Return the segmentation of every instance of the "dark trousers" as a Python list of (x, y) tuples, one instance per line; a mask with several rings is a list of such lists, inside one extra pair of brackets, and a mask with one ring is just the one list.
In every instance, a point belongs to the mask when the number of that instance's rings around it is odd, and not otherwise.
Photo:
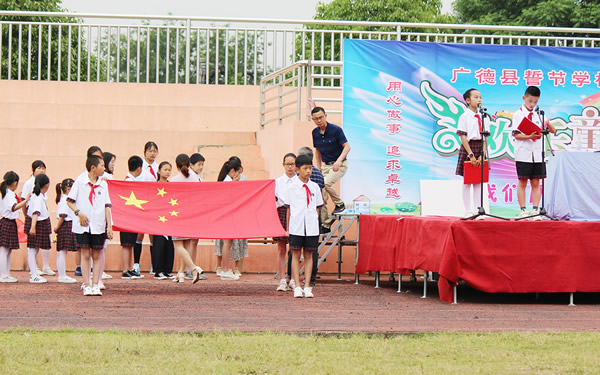
[(151, 248), (151, 253), (153, 264), (153, 273), (171, 273), (173, 269), (174, 261), (174, 246), (171, 237), (165, 238), (165, 236), (159, 235), (153, 235), (153, 245)]

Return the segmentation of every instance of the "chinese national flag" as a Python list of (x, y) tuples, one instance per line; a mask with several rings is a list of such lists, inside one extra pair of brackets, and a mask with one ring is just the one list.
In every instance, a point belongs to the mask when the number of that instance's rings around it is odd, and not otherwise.
[(172, 182), (168, 183), (152, 182), (108, 181), (110, 198), (112, 205), (113, 230), (158, 235), (164, 235), (188, 238), (219, 239), (243, 239), (286, 236), (278, 217), (275, 200), (275, 180), (257, 180), (251, 181), (217, 182)]

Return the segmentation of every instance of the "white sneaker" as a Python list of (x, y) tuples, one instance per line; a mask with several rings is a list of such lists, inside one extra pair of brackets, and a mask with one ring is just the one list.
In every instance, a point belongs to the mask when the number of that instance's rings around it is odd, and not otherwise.
[(108, 274), (104, 272), (103, 273), (101, 278), (102, 280), (107, 279), (111, 279), (113, 278), (112, 275)]
[(219, 276), (217, 277), (221, 276), (222, 270), (222, 268), (220, 267), (216, 267), (216, 276)]
[(104, 284), (101, 279), (98, 283), (98, 286), (100, 290), (105, 290), (106, 288), (105, 284)]
[(295, 290), (296, 287), (294, 279), (290, 279), (289, 284), (289, 289), (287, 290), (291, 290), (289, 291)]
[(44, 268), (43, 268), (39, 274), (40, 276), (43, 275), (53, 276), (57, 274), (50, 268), (48, 267)]
[[(543, 220), (543, 217), (541, 216), (535, 216), (531, 218), (532, 221), (536, 221)], [(531, 212), (532, 217), (534, 215), (539, 215), (539, 210), (535, 209)]]
[(47, 283), (47, 281), (44, 277), (37, 275), (39, 276), (31, 277), (30, 276), (29, 282), (32, 283), (36, 284)]
[(82, 287), (83, 291), (83, 295), (86, 296), (92, 296), (93, 294), (93, 292), (92, 287), (88, 286), (89, 285), (85, 285)]
[(9, 275), (10, 276), (8, 276), (1, 278), (0, 279), (0, 283), (15, 283), (19, 281), (15, 278)]
[(304, 297), (307, 298), (313, 298), (314, 296), (314, 294), (312, 292), (312, 288), (308, 287), (305, 287), (303, 291), (304, 293)]
[(94, 285), (91, 289), (92, 296), (102, 296), (102, 293), (99, 287), (99, 285)]
[(283, 292), (288, 291), (288, 285), (286, 279), (281, 279), (279, 284), (276, 290), (276, 291)]
[(234, 281), (239, 280), (239, 276), (236, 275), (230, 270), (226, 272), (221, 272), (220, 279), (223, 280), (230, 281)]
[(77, 281), (77, 280), (68, 276), (64, 276), (66, 277), (58, 277), (58, 282), (61, 283), (68, 283), (68, 284), (72, 283), (76, 283)]
[(294, 288), (294, 298), (302, 298), (304, 297), (302, 288), (298, 286), (299, 287)]
[(524, 209), (522, 210), (521, 210), (518, 217), (520, 218), (524, 218), (525, 217), (530, 216), (528, 212), (526, 212), (528, 211)]
[(234, 276), (235, 275), (239, 277), (243, 276), (242, 275), (238, 268), (235, 268), (234, 272)]
[(38, 268), (37, 271), (36, 270), (38, 276), (40, 276), (44, 275), (43, 271), (42, 270)]

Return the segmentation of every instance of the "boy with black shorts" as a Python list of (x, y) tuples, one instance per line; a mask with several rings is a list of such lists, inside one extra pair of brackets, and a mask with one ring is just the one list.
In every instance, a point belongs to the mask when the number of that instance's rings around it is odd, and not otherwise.
[[(289, 218), (288, 222), (289, 246), (292, 253), (292, 276), (295, 282), (294, 297), (299, 298), (303, 297), (310, 298), (314, 297), (310, 285), (313, 257), (313, 252), (318, 250), (319, 242), (319, 211), (323, 203), (321, 191), (318, 185), (310, 180), (312, 169), (312, 159), (306, 155), (301, 155), (296, 158), (295, 164), (298, 175), (294, 177), (292, 182), (284, 192), (282, 199), (289, 208), (288, 214)], [(305, 282), (304, 289), (301, 288), (299, 278), (299, 267), (301, 250), (304, 249)]]
[[(121, 256), (123, 270), (121, 278), (124, 279), (137, 279), (145, 277), (129, 266), (132, 265), (132, 259), (133, 251), (137, 241), (138, 235), (137, 233), (124, 232), (120, 232)], [(133, 155), (128, 160), (128, 168), (129, 172), (124, 181), (137, 181), (142, 172), (143, 161), (141, 157)]]
[[(527, 217), (529, 214), (526, 209), (526, 192), (527, 182), (529, 179), (531, 186), (531, 198), (533, 205), (533, 209), (530, 215), (539, 215), (539, 204), (541, 195), (540, 180), (546, 177), (546, 172), (545, 163), (542, 159), (542, 145), (543, 141), (541, 133), (542, 128), (542, 120), (539, 112), (534, 111), (538, 103), (541, 93), (540, 88), (533, 86), (528, 86), (523, 97), (524, 103), (513, 115), (512, 122), (514, 141), (514, 154), (519, 182), (518, 184), (517, 195), (521, 211), (518, 217)], [(541, 129), (539, 132), (534, 132), (528, 135), (521, 132), (517, 128), (521, 123), (524, 118), (527, 118)], [(555, 133), (555, 128), (546, 120), (545, 124), (549, 131)], [(541, 216), (535, 216), (533, 220), (542, 220)]]
[(98, 283), (102, 272), (93, 272), (93, 282), (90, 277), (89, 264), (90, 252), (94, 263), (100, 264), (100, 258), (106, 239), (112, 239), (111, 202), (109, 197), (107, 183), (100, 178), (104, 173), (105, 169), (103, 158), (93, 155), (86, 159), (87, 174), (79, 177), (73, 185), (67, 199), (67, 204), (74, 214), (72, 229), (76, 236), (77, 247), (81, 249), (83, 281), (82, 287), (84, 296), (94, 295), (102, 296)]

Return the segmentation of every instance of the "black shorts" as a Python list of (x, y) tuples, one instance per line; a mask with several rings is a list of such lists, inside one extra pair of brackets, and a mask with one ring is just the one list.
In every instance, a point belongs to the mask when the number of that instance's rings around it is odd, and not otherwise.
[(121, 246), (126, 247), (133, 247), (136, 245), (138, 234), (136, 233), (124, 232), (120, 232), (120, 242)]
[(291, 250), (300, 250), (303, 248), (305, 249), (303, 250), (314, 251), (318, 250), (319, 244), (319, 235), (313, 236), (299, 236), (291, 234), (289, 236), (289, 245)]
[(536, 163), (524, 162), (516, 161), (516, 167), (518, 179), (522, 180), (535, 179), (541, 179), (546, 177), (546, 167), (544, 162)]
[(101, 250), (104, 248), (104, 244), (106, 239), (106, 233), (98, 234), (91, 234), (88, 232), (81, 234), (76, 234), (77, 247), (80, 249), (83, 248), (90, 248), (94, 250)]

